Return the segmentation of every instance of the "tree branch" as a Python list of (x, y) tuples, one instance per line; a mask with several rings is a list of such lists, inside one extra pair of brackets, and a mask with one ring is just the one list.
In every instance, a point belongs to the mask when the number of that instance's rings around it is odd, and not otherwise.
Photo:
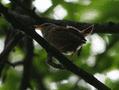
[(25, 90), (30, 86), (31, 72), (32, 68), (33, 54), (33, 48), (34, 50), (32, 39), (28, 38), (30, 37), (25, 37), (25, 45), (26, 43), (25, 48), (26, 54), (23, 65), (24, 69), (23, 70), (23, 75), (20, 87), (20, 90)]
[(37, 90), (47, 90), (47, 89), (44, 84), (43, 80), (44, 78), (40, 71), (38, 70), (37, 69), (33, 64), (32, 72), (33, 72), (32, 76), (33, 80), (34, 78), (37, 84), (37, 88), (38, 86)]
[(15, 33), (15, 35), (8, 39), (10, 40), (7, 42), (6, 43), (6, 47), (5, 45), (4, 49), (0, 55), (0, 77), (5, 64), (7, 61), (6, 57), (7, 57), (10, 52), (16, 45), (23, 36), (24, 35), (20, 32), (16, 32), (18, 33)]
[(104, 84), (99, 81), (89, 73), (88, 73), (82, 69), (78, 67), (75, 65), (63, 55), (55, 48), (52, 46), (47, 43), (49, 42), (47, 42), (40, 36), (34, 31), (29, 29), (29, 33), (28, 31), (25, 31), (25, 32), (39, 43), (42, 47), (46, 49), (46, 51), (52, 53), (52, 56), (53, 54), (55, 58), (57, 58), (60, 63), (63, 64), (64, 67), (69, 71), (70, 71), (75, 74), (81, 77), (87, 82), (92, 85), (96, 88), (100, 90), (111, 90), (109, 88), (104, 85)]
[[(52, 46), (40, 36), (37, 34), (33, 28), (29, 27), (26, 25), (24, 24), (26, 23), (20, 23), (18, 19), (14, 18), (13, 17), (12, 13), (10, 13), (10, 12), (7, 8), (3, 7), (0, 3), (0, 11), (13, 26), (21, 30), (26, 33), (26, 34), (30, 36), (38, 42), (46, 51), (52, 53), (50, 54), (54, 55), (54, 57), (58, 59), (60, 63), (64, 65), (67, 70), (70, 71), (75, 74), (81, 77), (87, 82), (92, 85), (96, 88), (100, 90), (110, 90), (109, 88), (99, 81), (92, 75), (89, 73), (88, 73), (82, 69), (78, 67), (75, 65), (63, 55), (55, 48)], [(12, 16), (12, 21), (11, 19)]]
[(83, 30), (84, 28), (88, 27), (93, 24), (94, 26), (94, 33), (108, 33), (115, 34), (119, 33), (119, 23), (115, 23), (111, 22), (98, 24), (99, 23), (85, 23), (79, 22), (68, 20), (56, 20), (43, 17), (41, 17), (35, 14), (34, 11), (27, 8), (22, 5), (19, 1), (15, 0), (10, 0), (13, 2), (24, 10), (25, 10), (25, 11), (28, 16), (24, 17), (21, 15), (22, 16), (18, 15), (14, 15), (18, 17), (17, 18), (21, 19), (22, 23), (24, 20), (25, 22), (28, 21), (27, 23), (29, 23), (26, 25), (30, 25), (28, 26), (38, 24), (42, 24), (47, 22), (48, 23), (52, 23), (63, 26), (70, 25), (75, 27), (79, 29), (79, 30)]

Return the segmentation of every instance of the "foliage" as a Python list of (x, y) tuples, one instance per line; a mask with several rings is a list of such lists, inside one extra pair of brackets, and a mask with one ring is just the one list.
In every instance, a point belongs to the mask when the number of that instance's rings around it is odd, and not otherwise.
[[(48, 8), (45, 12), (36, 12), (42, 16), (43, 16), (55, 19), (66, 19), (74, 21), (82, 22), (97, 23), (113, 22), (115, 23), (119, 22), (119, 11), (118, 13), (119, 5), (119, 0), (52, 0), (52, 6)], [(116, 81), (115, 81), (110, 77), (108, 75), (110, 71), (117, 70), (119, 67), (119, 59), (118, 61), (119, 55), (118, 56), (119, 50), (119, 39), (118, 41), (119, 35), (113, 34), (95, 34), (105, 42), (103, 43), (97, 43), (100, 44), (104, 44), (104, 50), (100, 51), (101, 52), (96, 53), (96, 51), (92, 51), (93, 47), (94, 47), (93, 40), (93, 35), (87, 37), (88, 42), (84, 45), (80, 55), (78, 56), (75, 54), (72, 55), (67, 57), (73, 60), (72, 61), (80, 67), (98, 77), (99, 79), (101, 76), (105, 76), (104, 77), (100, 79), (108, 86), (114, 90), (118, 90), (119, 89), (118, 84), (119, 75), (118, 77)], [(46, 64), (46, 59), (47, 54), (43, 48), (38, 46), (38, 44), (34, 44), (35, 46), (33, 66), (36, 71), (40, 73), (43, 79), (43, 82), (45, 86), (49, 90), (91, 90), (91, 86), (86, 83), (80, 78), (67, 71), (63, 70), (58, 70), (47, 65)], [(9, 67), (11, 66), (6, 66), (6, 68), (4, 71), (3, 75), (5, 79), (3, 85), (1, 81), (0, 84), (0, 90), (17, 90), (18, 88), (21, 77), (22, 69), (18, 66), (15, 68)], [(19, 46), (15, 48), (15, 51), (12, 51), (9, 57), (10, 61), (18, 61), (20, 57), (21, 60), (24, 54), (20, 46)], [(7, 29), (9, 26), (8, 22), (4, 20), (4, 17), (0, 17), (0, 44), (3, 37), (5, 38), (5, 34)], [(57, 14), (55, 10), (57, 6), (59, 6), (60, 4), (59, 12), (61, 8), (66, 11), (67, 15), (60, 17), (61, 16), (59, 15), (64, 13)], [(36, 87), (38, 86), (36, 82), (38, 81), (34, 79), (32, 80), (31, 81), (31, 86), (33, 90), (37, 90)], [(113, 73), (112, 77), (116, 77), (119, 73), (118, 71), (115, 76)], [(102, 49), (102, 47), (98, 47), (96, 48)], [(12, 53), (14, 53), (14, 56), (12, 56)], [(39, 1), (43, 2), (43, 0)], [(0, 48), (4, 48), (2, 47), (0, 46)], [(67, 1), (72, 1), (70, 2)]]

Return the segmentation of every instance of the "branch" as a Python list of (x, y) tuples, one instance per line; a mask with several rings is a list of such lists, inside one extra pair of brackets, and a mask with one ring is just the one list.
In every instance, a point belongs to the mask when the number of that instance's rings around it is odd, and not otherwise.
[[(29, 19), (29, 25), (42, 24), (47, 22), (48, 23), (52, 23), (63, 26), (70, 25), (75, 27), (79, 29), (79, 30), (83, 30), (85, 28), (90, 26), (91, 25), (93, 24), (91, 23), (84, 23), (78, 22), (67, 20), (56, 20), (43, 17), (41, 17), (35, 14), (34, 11), (29, 9), (25, 7), (17, 0), (10, 0), (13, 2), (24, 10), (25, 10), (25, 11), (28, 16), (23, 18), (22, 16), (21, 18), (19, 14), (17, 17), (17, 18), (21, 19), (23, 22), (23, 20), (28, 21)], [(93, 23), (94, 27), (94, 33), (111, 33), (112, 34), (119, 33), (119, 23), (107, 22), (109, 23), (103, 23), (99, 24), (97, 23)], [(29, 16), (31, 17), (28, 17)]]
[(87, 82), (92, 85), (96, 88), (100, 90), (111, 90), (109, 88), (104, 85), (104, 84), (97, 80), (94, 76), (89, 73), (88, 73), (82, 69), (78, 67), (75, 65), (63, 55), (55, 48), (52, 46), (47, 43), (49, 42), (47, 42), (40, 36), (34, 31), (29, 29), (29, 33), (28, 31), (25, 31), (26, 33), (34, 39), (45, 49), (47, 50), (45, 51), (52, 53), (52, 56), (53, 54), (55, 58), (57, 58), (60, 63), (63, 64), (64, 67), (69, 71), (70, 71), (75, 74), (81, 77)]
[(20, 65), (23, 65), (24, 61), (19, 61), (12, 63), (10, 61), (6, 61), (6, 65), (7, 63), (8, 65), (13, 67), (13, 68)]
[(23, 70), (23, 75), (20, 87), (20, 90), (26, 90), (30, 84), (31, 74), (32, 67), (33, 55), (33, 48), (34, 50), (32, 39), (28, 38), (30, 37), (25, 37), (25, 45), (26, 43), (25, 47), (26, 51), (25, 49), (26, 53), (26, 54), (23, 65), (24, 69)]
[(33, 74), (32, 73), (32, 78), (35, 79), (35, 80), (37, 84), (38, 89), (36, 90), (47, 90), (47, 89), (44, 84), (43, 79), (44, 81), (44, 78), (40, 71), (38, 70), (37, 69), (33, 64), (32, 72)]
[(13, 35), (11, 39), (10, 37), (8, 42), (7, 42), (5, 47), (4, 48), (4, 49), (0, 55), (0, 77), (1, 75), (1, 74), (5, 64), (7, 61), (6, 57), (7, 57), (10, 52), (16, 45), (19, 41), (19, 39), (20, 41), (23, 36), (24, 35), (20, 32), (17, 32), (14, 36)]
[[(78, 67), (69, 60), (63, 55), (55, 48), (52, 46), (40, 36), (37, 34), (33, 28), (26, 26), (28, 27), (23, 27), (25, 26), (24, 23), (17, 22), (19, 21), (15, 19), (17, 18), (12, 18), (12, 20), (8, 17), (13, 17), (13, 15), (9, 14), (8, 9), (4, 7), (0, 4), (0, 12), (3, 14), (4, 14), (4, 16), (8, 18), (6, 18), (14, 27), (18, 28), (34, 39), (48, 52), (50, 52), (53, 56), (54, 54), (54, 57), (58, 59), (60, 63), (64, 65), (67, 70), (70, 71), (75, 74), (79, 76), (80, 77), (81, 77), (87, 82), (92, 85), (96, 88), (100, 90), (110, 90), (109, 88), (99, 81), (92, 75), (89, 73), (88, 73), (82, 69)], [(17, 23), (14, 23), (15, 22)]]

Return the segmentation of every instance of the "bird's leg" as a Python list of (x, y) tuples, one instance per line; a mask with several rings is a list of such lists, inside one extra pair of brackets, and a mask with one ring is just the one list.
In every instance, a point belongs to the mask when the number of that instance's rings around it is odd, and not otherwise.
[(49, 52), (47, 56), (47, 62), (46, 60), (47, 64), (48, 64), (55, 68), (61, 69), (65, 69), (63, 65), (62, 64), (58, 64), (54, 62), (53, 61), (53, 57)]

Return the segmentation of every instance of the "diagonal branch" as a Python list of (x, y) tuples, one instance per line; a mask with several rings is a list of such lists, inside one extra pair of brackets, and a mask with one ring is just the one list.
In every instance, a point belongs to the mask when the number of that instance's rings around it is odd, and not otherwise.
[(52, 56), (53, 54), (55, 58), (57, 58), (60, 63), (63, 64), (64, 67), (69, 71), (70, 71), (75, 74), (81, 77), (87, 82), (92, 85), (96, 88), (100, 90), (111, 90), (109, 88), (104, 85), (104, 84), (97, 80), (94, 76), (89, 73), (78, 67), (69, 60), (63, 55), (55, 48), (52, 46), (47, 43), (49, 42), (47, 42), (34, 31), (33, 31), (29, 29), (29, 32), (25, 31), (25, 32), (39, 43), (42, 47), (46, 49), (46, 51), (52, 53)]
[(14, 27), (18, 28), (24, 32), (32, 38), (36, 40), (46, 51), (51, 53), (54, 57), (58, 59), (60, 63), (64, 65), (67, 70), (70, 71), (75, 74), (79, 76), (80, 77), (81, 77), (87, 82), (92, 85), (96, 88), (100, 90), (110, 90), (109, 88), (99, 81), (92, 75), (89, 73), (78, 67), (69, 60), (63, 55), (55, 48), (52, 46), (40, 36), (37, 34), (33, 28), (27, 26), (27, 28), (24, 24), (24, 23), (17, 22), (19, 21), (15, 19), (17, 18), (12, 18), (12, 20), (8, 17), (13, 17), (13, 15), (7, 11), (9, 11), (9, 10), (0, 4), (0, 11), (6, 18)]

